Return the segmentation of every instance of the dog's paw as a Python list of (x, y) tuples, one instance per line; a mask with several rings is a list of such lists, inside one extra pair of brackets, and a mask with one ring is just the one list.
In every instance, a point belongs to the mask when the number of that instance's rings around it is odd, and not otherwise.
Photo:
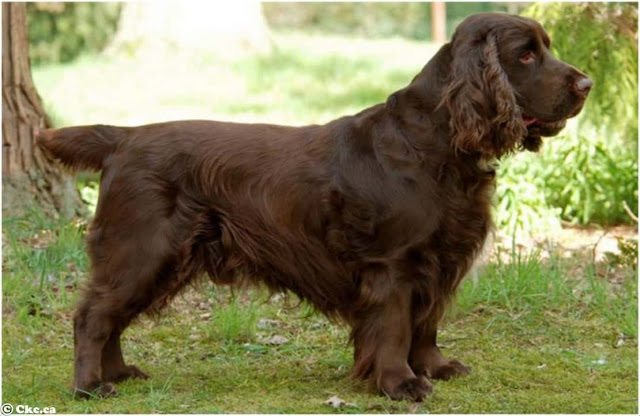
[(439, 366), (432, 371), (427, 373), (430, 379), (448, 380), (454, 377), (462, 376), (470, 374), (471, 369), (463, 364), (457, 360), (451, 360), (446, 363)]
[(414, 377), (412, 378), (408, 378), (402, 381), (391, 391), (385, 393), (391, 398), (395, 400), (408, 400), (421, 401), (424, 397), (432, 392), (433, 386), (425, 379), (421, 377)]
[(99, 397), (104, 398), (108, 397), (117, 396), (117, 391), (113, 383), (107, 382), (103, 382), (105, 383), (101, 383), (100, 387), (98, 389), (97, 393)]
[(136, 379), (149, 379), (149, 376), (138, 367), (134, 365), (128, 365), (117, 370), (109, 369), (103, 370), (103, 380), (105, 381), (117, 383), (131, 378)]
[(129, 365), (128, 367), (127, 365), (128, 375), (126, 378), (143, 379), (145, 380), (150, 378), (148, 374), (147, 374), (138, 367), (134, 365)]
[(115, 387), (112, 383), (108, 382), (103, 383), (99, 383), (96, 387), (84, 387), (86, 388), (78, 387), (73, 388), (73, 394), (75, 398), (85, 399), (96, 398), (104, 398), (118, 395)]

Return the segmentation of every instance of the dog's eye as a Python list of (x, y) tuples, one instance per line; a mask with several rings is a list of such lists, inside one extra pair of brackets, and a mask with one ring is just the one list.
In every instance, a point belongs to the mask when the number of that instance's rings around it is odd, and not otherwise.
[(532, 51), (527, 51), (520, 57), (520, 61), (523, 63), (527, 64), (532, 63), (535, 59), (535, 53)]

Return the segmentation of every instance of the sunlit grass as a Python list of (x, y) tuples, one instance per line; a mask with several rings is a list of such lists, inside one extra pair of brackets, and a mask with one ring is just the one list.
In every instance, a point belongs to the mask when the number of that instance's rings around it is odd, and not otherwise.
[(133, 57), (126, 55), (104, 56), (85, 56), (70, 64), (33, 67), (34, 80), (47, 110), (58, 126), (97, 123), (132, 125), (179, 119), (193, 118), (296, 124), (319, 123), (359, 111), (368, 106), (384, 101), (390, 93), (407, 85), (437, 49), (431, 44), (397, 39), (374, 42), (357, 39), (275, 35), (273, 52), (265, 55), (228, 58), (223, 56), (195, 54), (183, 51), (160, 50), (154, 59)]

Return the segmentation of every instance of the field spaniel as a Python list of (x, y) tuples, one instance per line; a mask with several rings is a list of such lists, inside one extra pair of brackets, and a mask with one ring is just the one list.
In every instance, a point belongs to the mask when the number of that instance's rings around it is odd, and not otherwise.
[(113, 383), (132, 377), (148, 378), (140, 368), (124, 363), (120, 342), (121, 333), (142, 312), (156, 312), (189, 283), (206, 274), (216, 285), (260, 281), (273, 291), (289, 291), (311, 302), (318, 310), (351, 326), (354, 349), (354, 375), (371, 381), (390, 398), (420, 400), (433, 389), (428, 379), (448, 379), (471, 371), (459, 361), (444, 358), (436, 343), (437, 326), (447, 305), (492, 228), (491, 204), (495, 181), (495, 160), (521, 149), (538, 150), (543, 136), (554, 136), (581, 110), (593, 82), (583, 73), (550, 54), (550, 39), (538, 22), (530, 19), (498, 13), (473, 15), (459, 25), (450, 43), (444, 45), (407, 87), (391, 94), (384, 103), (321, 125), (299, 127), (194, 120), (169, 122), (133, 127), (98, 125), (45, 130), (39, 134), (40, 145), (68, 168), (102, 171), (97, 211), (88, 238), (92, 273), (74, 318), (75, 359), (74, 390), (81, 395), (115, 393)]

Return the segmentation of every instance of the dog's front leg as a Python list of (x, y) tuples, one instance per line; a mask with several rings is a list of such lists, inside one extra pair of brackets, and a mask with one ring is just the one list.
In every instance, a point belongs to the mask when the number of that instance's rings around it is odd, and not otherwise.
[[(437, 312), (437, 316), (432, 316), (419, 323), (414, 324), (415, 326), (412, 338), (412, 344), (409, 359), (410, 365), (415, 374), (425, 376), (431, 379), (436, 379), (447, 380), (456, 376), (465, 375), (470, 373), (470, 369), (458, 360), (449, 360), (443, 357), (436, 343), (437, 327), (439, 321), (442, 314)], [(435, 308), (439, 310), (442, 308)]]
[(411, 302), (412, 287), (387, 265), (374, 265), (361, 272), (361, 288), (352, 336), (355, 348), (355, 359), (354, 374), (360, 377), (371, 377), (379, 390), (393, 399), (399, 400), (408, 399), (419, 401), (432, 390), (432, 386), (422, 377), (416, 377), (408, 363), (412, 335)]

